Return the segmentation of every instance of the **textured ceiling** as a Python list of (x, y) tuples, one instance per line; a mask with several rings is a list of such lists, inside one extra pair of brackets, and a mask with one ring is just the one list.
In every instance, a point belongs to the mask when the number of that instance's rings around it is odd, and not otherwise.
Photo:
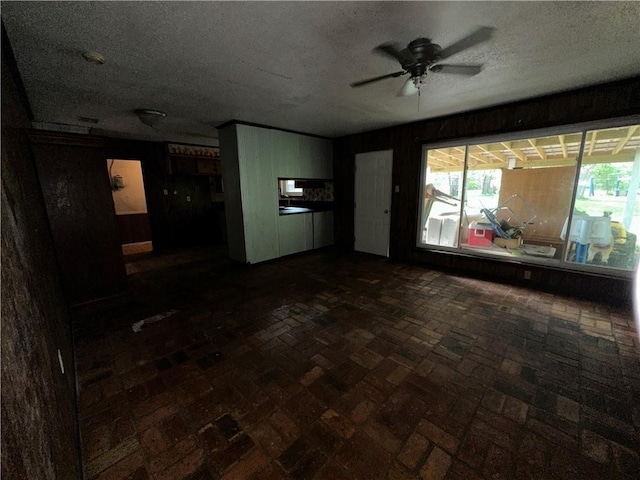
[[(93, 132), (118, 136), (208, 144), (216, 142), (218, 124), (233, 119), (333, 137), (478, 108), (633, 76), (640, 73), (640, 2), (121, 2), (2, 2), (2, 14), (36, 121), (86, 126), (77, 117), (99, 118)], [(471, 77), (431, 73), (420, 97), (395, 97), (405, 78), (395, 78), (355, 89), (348, 87), (351, 82), (399, 70), (397, 62), (371, 53), (372, 48), (391, 39), (404, 45), (422, 35), (445, 47), (481, 26), (495, 27), (495, 35), (489, 41), (447, 59), (447, 63), (485, 64), (482, 73)], [(154, 129), (141, 124), (132, 112), (136, 107), (166, 110), (168, 117)], [(107, 58), (102, 67), (86, 63), (80, 54), (86, 50), (97, 50)]]

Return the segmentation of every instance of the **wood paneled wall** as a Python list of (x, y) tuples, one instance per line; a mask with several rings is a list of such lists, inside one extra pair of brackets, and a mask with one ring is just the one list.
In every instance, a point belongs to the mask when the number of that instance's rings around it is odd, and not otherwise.
[(126, 291), (127, 286), (118, 228), (115, 217), (112, 195), (108, 178), (104, 147), (100, 140), (88, 139), (77, 139), (73, 142), (62, 143), (59, 139), (49, 135), (34, 135), (32, 148), (35, 158), (50, 225), (52, 232), (66, 298), (72, 306), (120, 295)]
[[(354, 160), (357, 153), (380, 150), (393, 149), (393, 185), (399, 187), (399, 192), (392, 194), (390, 257), (397, 260), (423, 260), (439, 256), (435, 253), (425, 254), (417, 251), (415, 245), (417, 224), (421, 152), (422, 144), (458, 139), (530, 130), (640, 114), (640, 76), (625, 80), (494, 107), (339, 138), (334, 141), (334, 160), (336, 244), (347, 250), (353, 249), (354, 237)], [(445, 255), (454, 268), (465, 269), (463, 257), (456, 261)], [(495, 271), (489, 261), (484, 274), (501, 278), (502, 273)], [(512, 273), (504, 274), (510, 279), (520, 276), (520, 270), (516, 266)]]
[(122, 243), (108, 178), (106, 159), (137, 159), (141, 161), (152, 241), (156, 253), (177, 249), (225, 242), (220, 210), (212, 201), (209, 177), (199, 176), (172, 175), (168, 173), (163, 144), (79, 135), (44, 132), (32, 132), (30, 137), (53, 234), (66, 296), (71, 305), (77, 306), (98, 300), (107, 300), (125, 294), (128, 290), (121, 248)]
[(151, 241), (152, 237), (148, 214), (146, 212), (141, 214), (130, 214), (116, 215), (116, 219), (118, 224), (118, 228), (120, 237), (120, 242), (123, 244)]
[[(2, 31), (2, 114), (1, 211), (2, 215), (1, 244), (2, 282), (1, 332), (2, 394), (1, 477), (6, 480), (55, 478), (76, 479), (82, 477), (76, 412), (75, 371), (69, 318), (57, 269), (52, 238), (27, 134), (30, 123), (26, 98), (22, 93), (19, 76), (3, 26)], [(65, 366), (64, 375), (59, 367), (58, 350)]]

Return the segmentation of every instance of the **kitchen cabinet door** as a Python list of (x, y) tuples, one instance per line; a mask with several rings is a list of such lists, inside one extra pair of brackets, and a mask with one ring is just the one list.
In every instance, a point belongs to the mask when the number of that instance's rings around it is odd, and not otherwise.
[(334, 233), (333, 212), (329, 211), (330, 212), (317, 212), (313, 213), (313, 230), (314, 240), (313, 245), (314, 249), (320, 248), (334, 244)]
[(319, 139), (321, 138), (308, 137), (308, 145), (310, 164), (310, 170), (312, 173), (312, 178), (333, 178), (333, 144), (331, 140)]
[(297, 178), (301, 176), (301, 169), (299, 161), (300, 153), (300, 136), (292, 133), (274, 130), (270, 130), (272, 142), (271, 149), (271, 156), (273, 163), (275, 176), (282, 178)]
[(313, 141), (314, 137), (303, 136), (299, 136), (299, 152), (300, 178), (317, 178), (317, 169), (314, 162), (315, 156), (314, 150), (315, 146)]
[(313, 249), (313, 216), (310, 212), (305, 214), (285, 215), (279, 217), (278, 226), (280, 257)]

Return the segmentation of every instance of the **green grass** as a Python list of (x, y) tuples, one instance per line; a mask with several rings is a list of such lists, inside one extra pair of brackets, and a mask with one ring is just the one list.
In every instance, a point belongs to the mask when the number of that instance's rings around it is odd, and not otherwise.
[[(611, 219), (621, 221), (624, 213), (625, 206), (627, 201), (627, 197), (616, 197), (612, 195), (603, 195), (601, 196), (582, 198), (577, 198), (575, 204), (575, 208), (592, 216), (602, 216), (604, 211), (608, 211), (612, 212)], [(633, 216), (640, 216), (640, 202), (636, 202), (634, 206)]]

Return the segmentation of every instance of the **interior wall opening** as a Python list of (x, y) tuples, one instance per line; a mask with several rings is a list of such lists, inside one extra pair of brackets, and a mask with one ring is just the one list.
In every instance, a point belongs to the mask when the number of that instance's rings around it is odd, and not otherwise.
[(136, 255), (151, 253), (153, 249), (151, 228), (148, 213), (141, 161), (135, 160), (107, 159), (107, 165), (114, 206), (123, 253), (126, 261)]

